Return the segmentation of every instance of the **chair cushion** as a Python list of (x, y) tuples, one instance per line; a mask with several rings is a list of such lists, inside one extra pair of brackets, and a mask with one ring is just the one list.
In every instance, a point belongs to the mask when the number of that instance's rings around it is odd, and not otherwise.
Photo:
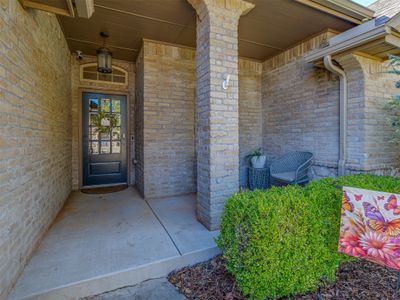
[(288, 171), (290, 172), (284, 172), (271, 174), (271, 178), (272, 177), (279, 180), (287, 182), (293, 182), (295, 180), (296, 172), (292, 171)]

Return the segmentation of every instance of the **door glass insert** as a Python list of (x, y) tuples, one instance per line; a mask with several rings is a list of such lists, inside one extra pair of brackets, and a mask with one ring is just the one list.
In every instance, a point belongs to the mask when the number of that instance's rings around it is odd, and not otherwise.
[(121, 145), (119, 141), (113, 141), (112, 144), (112, 153), (119, 154), (121, 151)]
[(118, 112), (117, 117), (117, 126), (121, 126), (121, 116)]
[(112, 134), (112, 140), (120, 140), (120, 127), (117, 127), (113, 129)]
[(90, 125), (95, 125), (95, 121), (97, 114), (98, 113), (90, 113)]
[(110, 139), (110, 133), (102, 133), (100, 134), (101, 136), (101, 140), (104, 141), (109, 141)]
[(99, 133), (97, 131), (97, 127), (91, 126), (90, 127), (90, 140), (99, 140)]
[(111, 103), (110, 99), (101, 99), (101, 110), (104, 112), (110, 112), (110, 103)]
[(112, 103), (112, 112), (119, 113), (121, 111), (121, 107), (120, 100), (114, 100), (113, 98)]
[(98, 99), (92, 99), (88, 100), (90, 101), (89, 107), (89, 111), (98, 111), (99, 106), (99, 102)]
[(89, 150), (90, 154), (99, 154), (99, 145), (98, 141), (93, 141), (89, 143), (89, 148), (90, 148)]
[[(95, 99), (90, 98), (89, 101), (89, 127), (88, 125), (89, 133), (89, 153), (93, 155), (100, 154), (117, 154), (121, 153), (121, 100), (117, 99), (107, 99), (105, 98)], [(117, 122), (110, 133), (99, 133), (98, 131), (99, 127), (96, 127), (96, 119), (100, 111), (116, 116)], [(111, 125), (109, 119), (105, 117), (101, 121), (101, 125), (106, 127)]]
[(107, 154), (111, 153), (111, 145), (109, 141), (101, 141), (101, 146), (100, 153), (103, 154)]

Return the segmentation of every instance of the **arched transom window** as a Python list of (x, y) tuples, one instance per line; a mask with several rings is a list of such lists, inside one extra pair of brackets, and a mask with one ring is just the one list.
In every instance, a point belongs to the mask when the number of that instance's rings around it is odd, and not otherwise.
[(128, 72), (121, 68), (116, 66), (112, 66), (112, 73), (108, 74), (97, 72), (97, 63), (91, 63), (87, 64), (80, 65), (80, 80), (82, 81), (101, 82), (110, 84), (123, 85), (128, 85)]

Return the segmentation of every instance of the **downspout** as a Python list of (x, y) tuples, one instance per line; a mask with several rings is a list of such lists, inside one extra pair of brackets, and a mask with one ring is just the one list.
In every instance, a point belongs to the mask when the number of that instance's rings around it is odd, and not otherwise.
[(323, 60), (325, 68), (334, 74), (339, 76), (340, 82), (340, 89), (339, 93), (340, 99), (339, 109), (340, 119), (340, 128), (339, 137), (340, 141), (339, 148), (338, 175), (341, 176), (345, 175), (345, 170), (347, 158), (347, 108), (348, 104), (347, 87), (347, 78), (344, 70), (337, 66), (333, 64), (332, 59), (330, 55), (326, 55)]

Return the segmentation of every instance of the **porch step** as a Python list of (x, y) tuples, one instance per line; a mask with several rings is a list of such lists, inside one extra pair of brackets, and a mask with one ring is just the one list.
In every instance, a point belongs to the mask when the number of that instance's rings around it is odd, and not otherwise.
[(15, 293), (15, 291), (9, 296), (8, 300), (67, 300), (78, 299), (89, 296), (98, 294), (124, 287), (135, 285), (147, 280), (157, 278), (164, 277), (174, 270), (208, 260), (220, 253), (219, 247), (213, 247), (169, 258), (132, 268), (77, 282), (51, 289), (42, 291), (38, 293), (34, 294), (21, 295), (21, 293)]

